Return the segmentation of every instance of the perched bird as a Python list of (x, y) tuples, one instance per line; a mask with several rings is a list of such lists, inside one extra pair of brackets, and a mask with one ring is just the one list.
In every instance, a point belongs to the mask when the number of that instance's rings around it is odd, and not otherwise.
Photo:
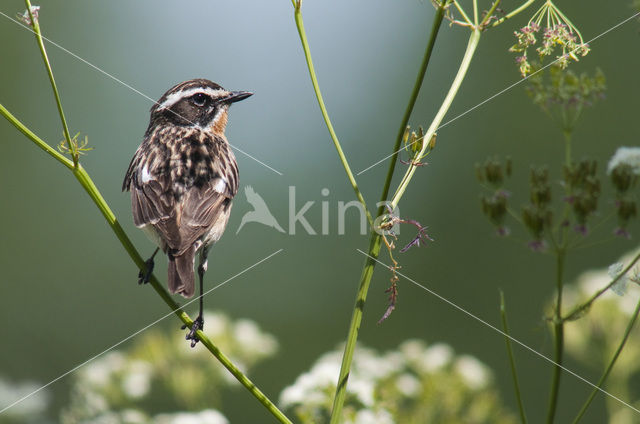
[[(196, 331), (203, 328), (203, 278), (207, 268), (207, 255), (212, 244), (220, 239), (228, 222), (233, 198), (238, 190), (238, 169), (235, 157), (224, 134), (228, 118), (228, 110), (232, 103), (245, 99), (254, 93), (243, 91), (227, 91), (217, 84), (205, 79), (195, 79), (180, 83), (168, 90), (151, 109), (148, 129), (130, 164), (123, 183), (123, 191), (130, 191), (134, 223), (150, 237), (168, 257), (168, 288), (171, 293), (178, 293), (188, 298), (193, 296), (195, 291), (194, 265), (196, 254), (199, 253), (200, 312), (186, 338), (194, 347), (198, 340)], [(147, 283), (152, 272), (157, 248), (147, 263), (146, 270), (139, 273), (139, 283)]]
[(238, 234), (242, 227), (249, 222), (256, 222), (274, 228), (283, 234), (285, 232), (270, 211), (263, 198), (250, 186), (245, 186), (245, 195), (248, 202), (252, 205), (254, 210), (248, 212), (242, 217), (240, 225), (235, 233)]

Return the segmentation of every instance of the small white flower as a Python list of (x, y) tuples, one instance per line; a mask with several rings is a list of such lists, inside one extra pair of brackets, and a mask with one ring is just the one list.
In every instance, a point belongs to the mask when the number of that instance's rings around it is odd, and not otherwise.
[(374, 382), (368, 379), (358, 378), (354, 376), (350, 380), (347, 386), (347, 391), (354, 394), (359, 401), (366, 407), (374, 407)]
[(411, 339), (404, 342), (399, 346), (399, 350), (409, 359), (413, 361), (417, 361), (421, 357), (423, 353), (426, 349), (426, 345), (423, 341), (415, 339)]
[(82, 371), (82, 375), (86, 381), (90, 384), (98, 387), (102, 387), (108, 384), (113, 373), (115, 373), (123, 370), (126, 364), (126, 360), (123, 354), (117, 351), (113, 351), (108, 353), (103, 357), (96, 360), (87, 365)]
[(159, 424), (229, 424), (228, 420), (217, 410), (209, 409), (194, 413), (185, 413), (161, 414), (154, 417), (153, 422)]
[(409, 398), (417, 396), (421, 392), (422, 386), (421, 381), (412, 374), (404, 373), (397, 377), (395, 384), (396, 387), (400, 393)]
[(640, 175), (640, 147), (619, 147), (609, 162), (607, 170), (607, 174), (611, 174), (614, 169), (621, 164), (625, 164), (630, 166), (634, 174)]
[(224, 334), (228, 331), (229, 324), (229, 319), (224, 315), (220, 313), (216, 313), (205, 311), (203, 315), (204, 322), (206, 323), (206, 333), (210, 338), (215, 339)]
[(489, 383), (491, 376), (490, 372), (486, 366), (477, 359), (469, 355), (461, 355), (454, 364), (455, 369), (465, 381), (471, 389), (480, 389), (484, 387)]
[(87, 390), (82, 392), (82, 399), (84, 402), (84, 407), (89, 411), (94, 414), (95, 414), (109, 410), (109, 405), (105, 397), (91, 390)]
[[(47, 408), (49, 401), (49, 392), (42, 390), (17, 403), (4, 413), (9, 417), (30, 416), (39, 415)], [(42, 385), (34, 382), (25, 382), (12, 384), (4, 379), (0, 378), (0, 404), (3, 407), (11, 404), (19, 399), (32, 393), (40, 388)]]
[(394, 424), (394, 420), (390, 412), (384, 409), (380, 409), (375, 412), (371, 410), (366, 409), (358, 412), (355, 417), (354, 424)]
[(299, 376), (294, 383), (283, 390), (280, 396), (280, 403), (284, 408), (297, 404), (321, 403), (326, 397), (322, 390), (327, 387), (330, 387), (336, 383), (339, 373), (340, 366), (339, 362), (328, 360), (326, 354), (313, 367), (310, 371)]
[[(627, 290), (628, 280), (627, 276), (622, 276), (611, 286), (611, 290), (620, 296), (624, 296)], [(609, 266), (607, 273), (611, 279), (615, 279), (623, 270), (623, 263), (618, 262)]]
[(437, 371), (448, 365), (451, 361), (454, 355), (453, 350), (449, 345), (442, 343), (438, 343), (429, 347), (423, 354), (421, 360), (422, 369), (429, 372)]
[(148, 417), (142, 412), (138, 410), (134, 409), (127, 409), (120, 412), (121, 424), (145, 424), (149, 422)]
[(261, 332), (255, 322), (245, 319), (241, 319), (236, 322), (233, 333), (239, 344), (243, 349), (249, 352), (259, 353), (262, 356), (268, 356), (276, 352), (278, 347), (278, 343), (274, 337), (268, 334)]
[(404, 365), (403, 356), (397, 353), (381, 356), (372, 349), (364, 348), (358, 348), (355, 352), (354, 363), (353, 370), (358, 374), (364, 378), (369, 378), (375, 380), (383, 379), (400, 370)]
[(151, 385), (151, 379), (152, 367), (148, 362), (137, 360), (130, 363), (128, 371), (122, 382), (122, 388), (124, 393), (131, 398), (136, 399), (143, 397), (149, 392)]

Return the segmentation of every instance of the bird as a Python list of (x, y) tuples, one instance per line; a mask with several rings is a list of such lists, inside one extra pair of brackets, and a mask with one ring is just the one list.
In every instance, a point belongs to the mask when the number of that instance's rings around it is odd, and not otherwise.
[(239, 183), (238, 165), (225, 134), (230, 105), (254, 95), (247, 91), (229, 91), (208, 79), (192, 79), (173, 86), (151, 107), (149, 124), (142, 141), (131, 160), (122, 185), (122, 191), (130, 191), (133, 220), (158, 246), (139, 274), (139, 284), (148, 283), (153, 270), (155, 256), (160, 248), (168, 257), (168, 292), (190, 298), (195, 294), (195, 258), (199, 255), (198, 271), (200, 294), (199, 313), (186, 337), (193, 348), (199, 340), (196, 332), (203, 329), (203, 281), (207, 266), (207, 257), (211, 246), (221, 238), (229, 219), (233, 198), (237, 194)]
[(257, 222), (270, 227), (274, 228), (283, 234), (285, 231), (279, 224), (269, 209), (264, 200), (251, 186), (246, 186), (244, 191), (248, 202), (253, 206), (253, 210), (248, 212), (242, 217), (240, 225), (235, 233), (238, 234), (243, 226), (248, 222)]

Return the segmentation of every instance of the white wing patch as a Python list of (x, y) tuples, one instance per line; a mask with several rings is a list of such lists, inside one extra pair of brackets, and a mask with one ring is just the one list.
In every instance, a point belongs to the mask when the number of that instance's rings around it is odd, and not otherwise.
[(147, 183), (151, 180), (151, 176), (148, 169), (148, 165), (146, 163), (142, 170), (141, 175), (141, 179), (142, 183)]
[(226, 194), (227, 190), (227, 183), (223, 177), (219, 177), (216, 182), (213, 188), (213, 190), (221, 194)]

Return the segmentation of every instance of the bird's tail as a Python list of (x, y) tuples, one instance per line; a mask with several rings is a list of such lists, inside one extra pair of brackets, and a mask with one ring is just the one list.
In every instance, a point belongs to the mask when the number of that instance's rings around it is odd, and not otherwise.
[(178, 255), (173, 255), (170, 251), (168, 254), (168, 287), (171, 294), (179, 293), (184, 297), (189, 298), (193, 296), (195, 291), (194, 271), (195, 253), (195, 247), (191, 246), (189, 249)]

